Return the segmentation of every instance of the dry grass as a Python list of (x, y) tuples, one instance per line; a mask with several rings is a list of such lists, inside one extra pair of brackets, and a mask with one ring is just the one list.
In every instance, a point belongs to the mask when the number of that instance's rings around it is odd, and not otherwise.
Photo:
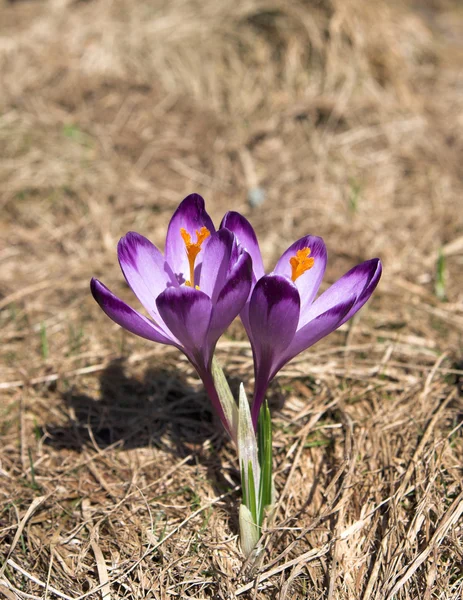
[[(0, 321), (1, 325), (0, 414), (0, 595), (9, 598), (140, 598), (436, 600), (463, 598), (462, 461), (463, 220), (461, 162), (463, 147), (463, 12), (457, 0), (431, 0), (409, 3), (380, 0), (250, 0), (226, 1), (33, 0), (2, 4), (0, 24)], [(382, 256), (385, 276), (369, 306), (349, 325), (291, 363), (272, 386), (278, 518), (264, 536), (265, 556), (256, 566), (244, 565), (237, 540), (238, 474), (234, 450), (220, 430), (191, 367), (174, 350), (150, 345), (113, 327), (89, 296), (88, 280), (94, 274), (129, 299), (114, 253), (118, 238), (132, 228), (162, 246), (171, 209), (192, 190), (203, 194), (216, 223), (228, 208), (244, 212), (256, 226), (269, 267), (291, 240), (309, 232), (324, 236), (330, 252), (327, 283), (364, 258)], [(235, 324), (218, 351), (232, 382), (250, 381), (251, 356), (241, 326)], [(439, 251), (443, 255), (444, 287), (436, 296)], [(266, 199), (258, 208), (248, 204), (259, 186)]]

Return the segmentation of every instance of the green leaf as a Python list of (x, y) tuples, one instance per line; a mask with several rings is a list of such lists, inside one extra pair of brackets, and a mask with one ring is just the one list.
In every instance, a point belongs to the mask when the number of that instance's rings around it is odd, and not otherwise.
[(259, 417), (258, 426), (259, 433), (258, 437), (259, 441), (259, 459), (261, 470), (259, 488), (259, 518), (258, 522), (261, 526), (265, 515), (265, 509), (269, 506), (273, 504), (273, 488), (272, 465), (272, 429), (271, 416), (267, 401), (262, 406)]
[(260, 511), (259, 502), (259, 491), (258, 486), (261, 477), (258, 456), (257, 441), (254, 429), (248, 400), (243, 385), (241, 383), (239, 397), (239, 411), (237, 444), (242, 476), (243, 501), (252, 513), (255, 523), (258, 524), (258, 518)]
[[(238, 423), (238, 429), (237, 442), (240, 465), (244, 466), (245, 476), (245, 482), (249, 481), (248, 480), (249, 475), (248, 468), (250, 462), (252, 466), (255, 485), (260, 482), (260, 470), (258, 458), (257, 440), (252, 421), (249, 403), (245, 392), (243, 384), (240, 385), (239, 400)], [(255, 488), (253, 492), (257, 495)], [(249, 484), (248, 486), (248, 496), (249, 494)]]
[(236, 442), (238, 435), (238, 409), (223, 371), (214, 355), (212, 360), (211, 369), (213, 380), (224, 414), (229, 424), (231, 434), (234, 441)]
[(248, 507), (251, 512), (254, 522), (258, 525), (258, 513), (257, 498), (253, 468), (251, 460), (248, 462), (247, 477), (247, 493), (249, 502), (248, 503)]
[(44, 322), (42, 322), (40, 326), (40, 327), (41, 348), (43, 360), (47, 360), (48, 356), (49, 356), (49, 346), (48, 342), (46, 326)]
[(439, 248), (439, 250), (436, 267), (435, 293), (438, 299), (442, 301), (446, 301), (446, 277), (445, 260), (445, 256), (442, 251), (442, 248)]
[(243, 502), (247, 507), (248, 505), (248, 496), (247, 492), (246, 479), (244, 465), (241, 465), (241, 472), (242, 492), (242, 496)]
[(239, 512), (240, 536), (241, 547), (246, 557), (249, 557), (258, 542), (260, 535), (259, 529), (254, 521), (251, 513), (245, 504), (241, 504)]

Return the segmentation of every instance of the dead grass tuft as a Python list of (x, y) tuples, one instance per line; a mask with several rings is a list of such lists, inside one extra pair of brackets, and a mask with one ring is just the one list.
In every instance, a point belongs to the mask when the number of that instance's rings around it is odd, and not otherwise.
[[(355, 600), (457, 599), (463, 596), (462, 414), (463, 244), (461, 156), (463, 149), (463, 94), (461, 86), (463, 15), (458, 1), (399, 2), (348, 0), (241, 0), (235, 3), (187, 0), (134, 3), (124, 0), (8, 2), (1, 10), (0, 39), (0, 254), (1, 392), (0, 411), (0, 594), (8, 598), (244, 598)], [(364, 258), (382, 256), (385, 275), (373, 300), (353, 322), (288, 365), (272, 388), (278, 518), (264, 533), (265, 555), (257, 565), (244, 565), (237, 538), (238, 476), (235, 452), (219, 428), (191, 367), (173, 349), (154, 347), (113, 327), (90, 298), (87, 281), (95, 274), (129, 300), (115, 257), (116, 240), (128, 230), (138, 230), (161, 247), (171, 210), (190, 191), (202, 192), (217, 223), (225, 209), (241, 210), (255, 225), (269, 267), (292, 240), (311, 231), (324, 237), (330, 250), (327, 283)], [(218, 349), (233, 385), (250, 379), (251, 355), (240, 324), (234, 324)]]

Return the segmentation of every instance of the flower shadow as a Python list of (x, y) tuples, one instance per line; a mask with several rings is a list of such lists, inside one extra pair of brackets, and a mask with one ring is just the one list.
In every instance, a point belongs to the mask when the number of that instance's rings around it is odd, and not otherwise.
[(89, 447), (97, 447), (101, 450), (113, 445), (129, 449), (154, 446), (182, 457), (186, 456), (196, 449), (200, 449), (206, 440), (211, 440), (215, 446), (223, 444), (226, 438), (204, 392), (196, 391), (179, 375), (162, 368), (148, 368), (140, 379), (129, 376), (123, 359), (117, 359), (108, 364), (99, 377), (100, 393), (93, 396), (72, 389), (62, 395), (68, 422), (63, 425), (47, 425), (45, 444), (60, 449), (65, 448), (80, 452)]
[[(183, 377), (164, 368), (148, 368), (141, 377), (129, 377), (123, 358), (111, 362), (102, 372), (99, 379), (100, 392), (92, 396), (72, 389), (62, 395), (67, 422), (63, 424), (47, 424), (44, 430), (44, 444), (59, 451), (65, 449), (81, 453), (93, 449), (99, 451), (117, 448), (124, 450), (155, 447), (172, 454), (180, 459), (190, 457), (186, 464), (201, 465), (205, 470), (217, 496), (230, 490), (233, 482), (239, 483), (239, 470), (226, 458), (228, 477), (224, 477), (224, 467), (220, 449), (231, 443), (219, 419), (213, 411), (206, 393), (192, 388)], [(235, 503), (235, 493), (225, 497), (222, 504), (229, 513), (233, 514)], [(226, 450), (224, 455), (229, 456), (230, 452)]]

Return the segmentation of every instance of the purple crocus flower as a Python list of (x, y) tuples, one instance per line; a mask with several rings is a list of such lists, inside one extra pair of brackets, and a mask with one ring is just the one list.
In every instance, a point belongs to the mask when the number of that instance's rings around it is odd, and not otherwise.
[(195, 193), (185, 198), (176, 210), (169, 223), (165, 247), (165, 256), (147, 239), (138, 233), (130, 232), (118, 242), (118, 257), (122, 271), (129, 286), (150, 315), (151, 319), (144, 316), (132, 308), (115, 295), (97, 279), (91, 279), (91, 290), (95, 299), (106, 314), (115, 322), (127, 330), (146, 339), (175, 346), (184, 353), (194, 366), (202, 379), (209, 396), (226, 429), (232, 434), (217, 394), (211, 373), (211, 363), (217, 340), (242, 309), (249, 295), (252, 273), (250, 255), (239, 246), (233, 233), (225, 229), (216, 232), (213, 223), (205, 210), (203, 198)]
[(367, 301), (376, 287), (381, 276), (382, 266), (379, 259), (371, 259), (354, 267), (317, 298), (317, 294), (326, 268), (327, 252), (323, 240), (319, 237), (308, 235), (293, 243), (283, 254), (270, 274), (265, 274), (262, 258), (255, 233), (249, 222), (239, 213), (227, 212), (220, 226), (233, 232), (241, 246), (251, 255), (253, 271), (252, 291), (247, 303), (241, 312), (241, 318), (250, 339), (254, 358), (255, 384), (252, 412), (253, 423), (256, 427), (260, 409), (269, 384), (279, 370), (291, 359), (339, 327), (354, 315)]

